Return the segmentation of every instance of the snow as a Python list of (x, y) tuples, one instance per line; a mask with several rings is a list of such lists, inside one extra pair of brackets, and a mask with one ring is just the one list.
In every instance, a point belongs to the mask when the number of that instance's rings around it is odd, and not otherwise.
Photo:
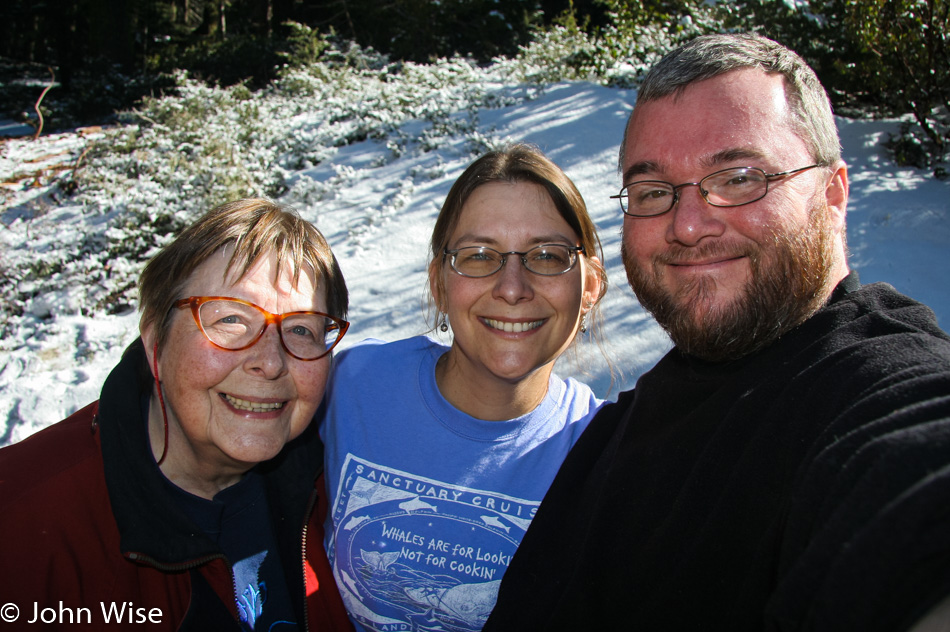
[[(350, 328), (342, 348), (368, 337), (393, 340), (427, 332), (425, 301), (428, 238), (438, 210), (453, 181), (471, 161), (473, 138), (488, 147), (506, 139), (535, 143), (560, 165), (577, 184), (599, 229), (611, 286), (602, 304), (607, 357), (623, 375), (612, 385), (607, 361), (595, 344), (583, 343), (578, 358), (562, 357), (556, 372), (589, 382), (599, 395), (614, 399), (620, 390), (626, 390), (670, 348), (666, 336), (638, 304), (626, 282), (619, 255), (622, 214), (610, 196), (620, 188), (616, 167), (618, 143), (636, 92), (581, 82), (566, 82), (547, 87), (536, 99), (474, 113), (475, 129), (436, 138), (424, 151), (404, 151), (396, 136), (362, 141), (342, 147), (314, 167), (303, 156), (288, 181), (289, 189), (279, 201), (289, 203), (323, 231), (340, 261), (351, 292)], [(950, 185), (916, 169), (898, 167), (889, 160), (880, 144), (899, 129), (899, 121), (838, 120), (851, 181), (848, 228), (851, 263), (865, 282), (885, 281), (933, 308), (945, 328), (950, 321), (950, 286), (943, 276), (950, 268)], [(34, 298), (26, 310), (44, 321), (43, 327), (15, 332), (0, 340), (0, 445), (18, 441), (96, 399), (104, 378), (137, 333), (137, 314), (131, 309), (119, 314), (88, 313), (79, 297), (79, 286), (68, 284)], [(4, 141), (0, 150), (0, 174), (6, 184), (14, 173), (38, 175), (15, 187), (4, 184), (4, 204), (0, 209), (0, 274), (7, 265), (10, 247), (27, 248), (36, 256), (60, 242), (81, 240), (82, 225), (105, 221), (101, 215), (91, 217), (66, 196), (52, 196), (41, 166), (59, 152), (77, 151), (96, 131), (45, 136), (35, 144), (28, 139)], [(422, 122), (411, 121), (400, 126), (405, 138), (417, 136)], [(43, 200), (45, 212), (41, 215), (24, 211), (29, 200)], [(127, 198), (147, 197), (132, 190)], [(139, 186), (155, 187), (144, 177)]]
[(0, 120), (0, 137), (20, 137), (34, 134), (36, 132), (34, 128), (24, 124), (9, 120), (5, 119)]

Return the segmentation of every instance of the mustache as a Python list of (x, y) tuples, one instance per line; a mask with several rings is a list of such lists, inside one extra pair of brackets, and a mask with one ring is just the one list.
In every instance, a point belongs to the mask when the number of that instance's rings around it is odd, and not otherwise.
[(654, 264), (663, 264), (667, 265), (686, 264), (713, 259), (730, 259), (744, 257), (756, 259), (758, 255), (758, 251), (753, 245), (746, 243), (714, 241), (716, 242), (702, 243), (696, 246), (685, 246), (678, 244), (670, 244), (664, 252), (656, 254), (653, 258)]

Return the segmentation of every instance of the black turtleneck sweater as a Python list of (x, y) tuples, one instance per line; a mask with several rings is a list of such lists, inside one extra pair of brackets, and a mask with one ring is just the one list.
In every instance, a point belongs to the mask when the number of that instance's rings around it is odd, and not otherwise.
[(600, 412), (568, 456), (503, 579), (497, 605), (484, 630), (489, 631), (556, 630), (800, 630), (904, 630), (950, 591), (950, 338), (938, 328), (932, 311), (882, 283), (861, 287), (854, 275), (844, 280), (823, 310), (764, 350), (731, 364), (707, 364), (673, 349), (628, 392)]

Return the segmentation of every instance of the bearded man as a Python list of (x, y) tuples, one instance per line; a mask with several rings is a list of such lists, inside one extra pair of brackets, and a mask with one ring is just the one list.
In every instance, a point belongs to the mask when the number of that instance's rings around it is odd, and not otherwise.
[(848, 266), (845, 235), (848, 177), (828, 97), (812, 70), (796, 54), (768, 39), (749, 35), (703, 36), (668, 54), (645, 78), (625, 131), (621, 154), (624, 264), (637, 297), (669, 334), (676, 346), (628, 392), (600, 412), (565, 461), (502, 581), (498, 603), (484, 630), (813, 630), (848, 631), (949, 629), (950, 596), (950, 338), (938, 326), (931, 310), (882, 283), (862, 286)]

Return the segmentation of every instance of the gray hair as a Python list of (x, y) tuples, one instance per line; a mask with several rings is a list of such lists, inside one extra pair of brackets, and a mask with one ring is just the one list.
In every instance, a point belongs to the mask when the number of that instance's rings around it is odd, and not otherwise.
[(160, 348), (164, 346), (170, 331), (174, 301), (184, 297), (182, 292), (195, 270), (212, 256), (228, 246), (234, 247), (226, 270), (238, 272), (242, 278), (261, 257), (276, 256), (278, 275), (283, 268), (290, 271), (295, 288), (302, 273), (311, 272), (324, 291), (329, 315), (345, 319), (348, 306), (348, 291), (340, 267), (325, 238), (315, 226), (300, 217), (295, 210), (261, 198), (252, 198), (233, 201), (216, 207), (189, 226), (148, 262), (140, 276), (140, 299), (141, 325), (155, 325)]
[[(639, 107), (652, 101), (683, 92), (689, 85), (741, 68), (760, 68), (768, 73), (784, 76), (791, 128), (806, 142), (815, 162), (827, 167), (841, 159), (841, 147), (828, 95), (814, 72), (800, 56), (778, 43), (755, 34), (717, 34), (698, 37), (665, 55), (647, 74), (639, 90), (631, 120)], [(620, 168), (622, 172), (624, 163), (628, 120), (620, 150)]]

